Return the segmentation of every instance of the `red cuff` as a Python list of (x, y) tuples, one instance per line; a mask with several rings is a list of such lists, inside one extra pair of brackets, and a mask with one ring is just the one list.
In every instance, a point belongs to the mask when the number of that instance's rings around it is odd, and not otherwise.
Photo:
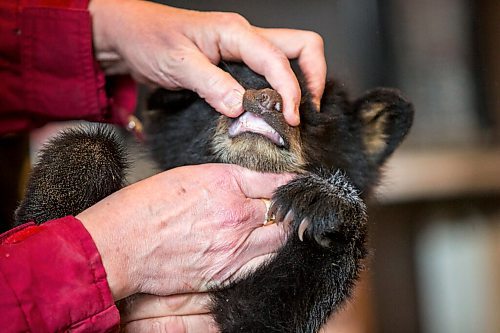
[(61, 331), (104, 332), (117, 330), (119, 323), (119, 315), (107, 283), (106, 274), (96, 247), (88, 232), (76, 218), (70, 216), (40, 225), (27, 224), (0, 236), (0, 313), (0, 327), (6, 331), (29, 331), (48, 332)]

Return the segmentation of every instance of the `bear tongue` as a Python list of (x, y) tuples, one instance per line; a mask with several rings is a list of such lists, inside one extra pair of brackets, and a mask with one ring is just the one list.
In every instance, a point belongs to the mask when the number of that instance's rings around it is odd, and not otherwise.
[(284, 141), (277, 131), (270, 126), (263, 118), (253, 113), (249, 112), (244, 112), (241, 116), (235, 119), (228, 129), (228, 133), (231, 138), (246, 132), (250, 132), (260, 134), (268, 138), (275, 144), (281, 147), (284, 146)]

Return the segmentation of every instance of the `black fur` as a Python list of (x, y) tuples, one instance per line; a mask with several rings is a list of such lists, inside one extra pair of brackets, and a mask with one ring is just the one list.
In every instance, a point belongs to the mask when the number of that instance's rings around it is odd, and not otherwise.
[(32, 220), (38, 223), (68, 215), (76, 215), (105, 197), (125, 186), (125, 175), (128, 165), (127, 153), (123, 146), (121, 137), (106, 127), (96, 125), (68, 130), (46, 144), (39, 154), (39, 161), (34, 167), (29, 178), (24, 198), (15, 212), (15, 220), (17, 224)]
[[(366, 214), (363, 200), (377, 183), (382, 165), (406, 135), (411, 125), (413, 114), (412, 106), (394, 89), (375, 89), (351, 103), (342, 89), (334, 83), (327, 83), (320, 113), (313, 107), (306, 92), (302, 98), (299, 142), (304, 161), (296, 171), (300, 174), (296, 179), (278, 189), (274, 196), (271, 211), (277, 219), (291, 221), (287, 240), (276, 256), (250, 274), (221, 288), (212, 290), (212, 313), (222, 332), (317, 332), (331, 314), (335, 312), (350, 295), (366, 255)], [(115, 146), (114, 150), (103, 155), (111, 157), (100, 169), (94, 169), (96, 147), (84, 145), (79, 140), (80, 136), (107, 137), (101, 132), (73, 131), (55, 140), (46, 148), (33, 172), (27, 194), (17, 213), (18, 223), (34, 218), (38, 222), (51, 218), (77, 213), (106, 195), (122, 186), (125, 163), (119, 144), (115, 140), (93, 141), (99, 147)], [(149, 149), (162, 170), (184, 165), (211, 162), (221, 162), (215, 155), (211, 145), (221, 118), (215, 111), (193, 93), (158, 90), (149, 99), (149, 110), (143, 114)], [(227, 70), (247, 89), (269, 88), (268, 82), (242, 65), (225, 63), (220, 66)], [(68, 196), (86, 187), (95, 192), (95, 198), (79, 205), (79, 196)], [(273, 165), (266, 165), (266, 153), (257, 151), (255, 158), (263, 160), (266, 171), (273, 170)], [(55, 202), (46, 206), (46, 190), (50, 190)], [(101, 169), (115, 170), (110, 176)], [(248, 139), (263, 140), (249, 134)], [(303, 241), (298, 237), (303, 228)], [(117, 181), (109, 184), (109, 178)]]
[[(349, 296), (362, 265), (361, 260), (365, 255), (366, 221), (365, 206), (342, 172), (338, 171), (323, 178), (312, 173), (301, 176), (278, 190), (274, 198), (275, 205), (285, 212), (292, 210), (294, 217), (289, 239), (272, 260), (244, 279), (236, 281), (228, 287), (214, 292), (212, 310), (222, 332), (317, 332), (327, 319)], [(311, 219), (311, 227), (307, 231), (304, 241), (300, 241), (297, 235), (297, 229), (305, 217)], [(328, 240), (329, 244), (325, 246), (324, 240)]]

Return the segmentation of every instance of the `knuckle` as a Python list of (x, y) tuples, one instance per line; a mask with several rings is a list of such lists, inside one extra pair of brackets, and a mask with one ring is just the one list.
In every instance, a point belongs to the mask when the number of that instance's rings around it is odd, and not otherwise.
[(247, 19), (246, 19), (241, 15), (237, 13), (225, 12), (218, 12), (217, 15), (216, 19), (219, 24), (223, 26), (228, 30), (232, 30), (246, 28), (250, 27), (250, 24)]
[(249, 213), (247, 209), (246, 209), (240, 205), (239, 207), (229, 207), (227, 213), (227, 218), (226, 223), (228, 226), (235, 227), (243, 225), (247, 225), (247, 223), (250, 219), (252, 214)]
[(307, 31), (306, 34), (306, 38), (309, 42), (310, 45), (315, 48), (323, 49), (324, 47), (324, 42), (323, 38), (319, 33), (312, 31)]
[(242, 27), (246, 28), (250, 26), (250, 25), (247, 19), (246, 19), (241, 15), (237, 13), (225, 13), (225, 23), (229, 24), (232, 27)]
[(291, 75), (292, 73), (289, 60), (284, 53), (277, 48), (273, 46), (272, 51), (272, 58), (264, 59), (264, 72), (273, 75), (277, 77), (282, 77), (287, 74)]
[(238, 226), (243, 226), (248, 225), (248, 221), (250, 221), (254, 215), (249, 208), (252, 205), (248, 205), (242, 204), (246, 201), (238, 198), (232, 197), (234, 198), (226, 198), (225, 202), (221, 202), (219, 209), (221, 227), (226, 228), (230, 230), (236, 230)]

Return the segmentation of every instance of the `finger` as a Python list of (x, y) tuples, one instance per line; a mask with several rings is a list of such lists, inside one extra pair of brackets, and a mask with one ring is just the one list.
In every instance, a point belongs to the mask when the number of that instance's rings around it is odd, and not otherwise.
[(192, 293), (188, 294), (181, 294), (166, 296), (159, 296), (147, 294), (141, 294), (135, 295), (123, 301), (121, 309), (121, 318), (122, 322), (129, 322), (145, 318), (151, 318), (178, 315), (185, 315), (204, 314), (208, 313), (208, 305), (210, 300), (208, 294), (202, 293)]
[(202, 98), (219, 112), (229, 117), (235, 117), (241, 114), (243, 110), (242, 105), (243, 95), (245, 91), (243, 87), (228, 73), (211, 63), (209, 59), (203, 54), (197, 50), (191, 50), (189, 54), (186, 54), (176, 67), (176, 65), (171, 65), (172, 78), (177, 85), (196, 92)]
[(231, 275), (230, 279), (243, 276), (250, 272), (254, 271), (258, 267), (275, 255), (277, 251), (283, 244), (286, 238), (285, 228), (284, 224), (273, 224), (268, 226), (262, 226), (254, 229), (246, 239), (245, 244), (238, 253), (238, 260), (241, 264), (241, 267)]
[(247, 261), (253, 258), (268, 254), (273, 253), (282, 245), (285, 238), (286, 233), (285, 226), (281, 224), (274, 224), (266, 226), (262, 226), (254, 229), (250, 234), (247, 239), (248, 244), (251, 248), (257, 251), (245, 260)]
[(268, 223), (267, 216), (271, 202), (269, 199), (248, 199), (245, 203), (245, 210), (251, 214), (251, 216), (249, 220), (254, 223), (245, 223), (241, 225), (244, 229), (251, 231), (252, 229), (261, 227), (272, 223)]
[(243, 245), (238, 248), (238, 255), (240, 262), (244, 263), (259, 257), (268, 255), (270, 253), (274, 253), (281, 244), (285, 238), (285, 231), (286, 225), (282, 223), (265, 225), (266, 216), (269, 206), (265, 199), (248, 199), (245, 203), (245, 208), (249, 214), (249, 217), (246, 221), (246, 223), (239, 224), (239, 228), (241, 228), (241, 232), (245, 234), (245, 238), (241, 240)]
[(277, 188), (291, 181), (296, 176), (293, 174), (283, 174), (261, 173), (244, 168), (235, 166), (232, 167), (234, 171), (233, 175), (243, 194), (248, 198), (258, 199), (263, 198), (270, 199)]
[(288, 59), (284, 53), (265, 38), (260, 35), (252, 28), (248, 28), (244, 30), (239, 26), (236, 26), (236, 31), (229, 33), (226, 29), (219, 31), (220, 47), (222, 58), (229, 60), (241, 60), (256, 72), (264, 76), (270, 84), (283, 97), (283, 111), (286, 121), (293, 126), (297, 126), (300, 122), (300, 118), (298, 109), (301, 95), (299, 83), (291, 67)]
[(131, 322), (125, 325), (121, 330), (128, 333), (147, 332), (167, 332), (190, 333), (214, 333), (218, 332), (216, 325), (211, 315), (195, 315), (191, 316), (174, 316), (154, 318), (145, 319)]
[(277, 29), (257, 28), (258, 32), (285, 53), (286, 56), (291, 59), (298, 59), (299, 65), (304, 75), (308, 89), (311, 93), (312, 101), (319, 108), (320, 101), (323, 94), (326, 80), (327, 66), (324, 51), (324, 43), (322, 37), (315, 32), (289, 29)]
[[(228, 277), (227, 281), (232, 281), (237, 280), (243, 278), (256, 271), (257, 268), (261, 266), (265, 263), (272, 259), (276, 252), (269, 252), (269, 253), (259, 256), (253, 258), (249, 260), (245, 263), (236, 271), (232, 275)], [(220, 284), (224, 286), (224, 283)]]

